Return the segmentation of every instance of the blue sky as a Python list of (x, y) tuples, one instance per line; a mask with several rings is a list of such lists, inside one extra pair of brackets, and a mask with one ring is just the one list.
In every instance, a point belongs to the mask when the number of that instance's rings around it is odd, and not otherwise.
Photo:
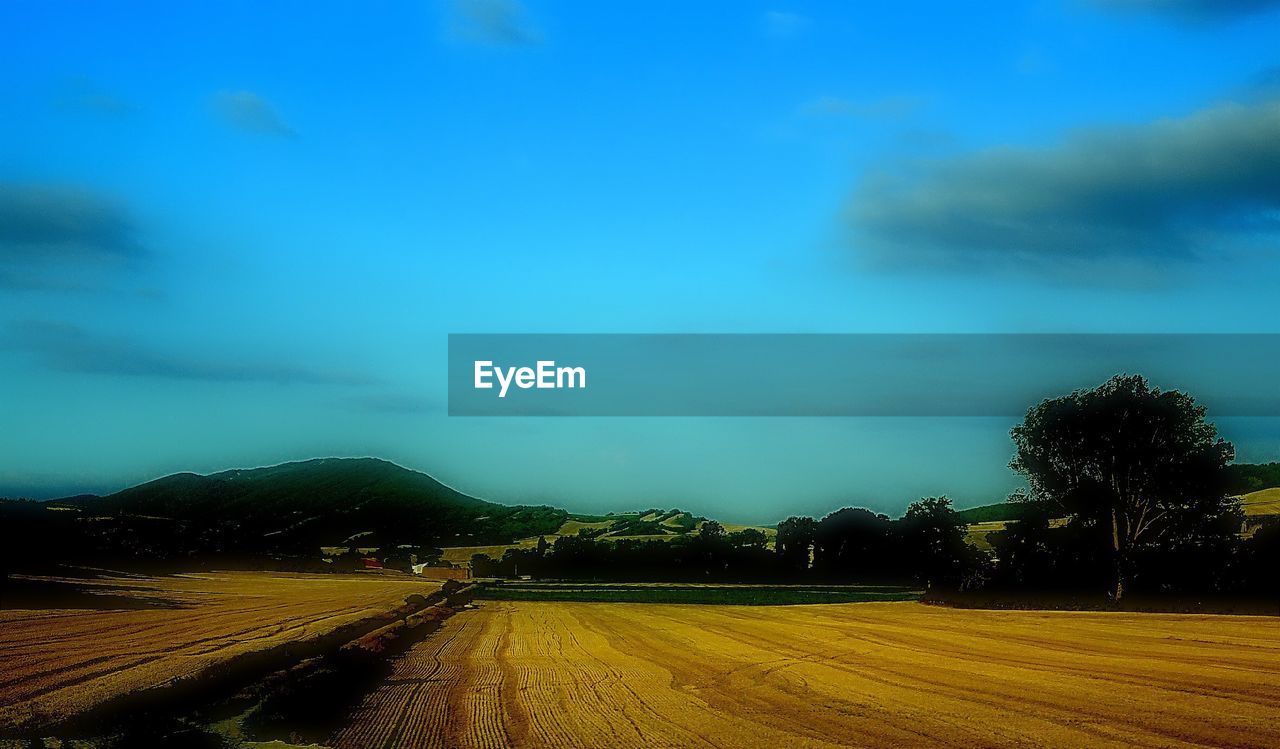
[[(1026, 3), (572, 3), (562, 0), (367, 3), (77, 3), (18, 0), (0, 8), (0, 496), (112, 490), (170, 472), (266, 464), (321, 455), (377, 455), (426, 471), (462, 489), (501, 501), (545, 501), (586, 511), (673, 504), (732, 519), (763, 521), (855, 503), (894, 513), (920, 495), (948, 493), (963, 505), (999, 500), (1011, 488), (1009, 422), (996, 419), (451, 419), (444, 415), (444, 356), (448, 332), (1273, 332), (1280, 213), (1280, 2), (1173, 0), (1049, 0)], [(1244, 460), (1280, 460), (1280, 428), (1262, 419), (1221, 424)]]

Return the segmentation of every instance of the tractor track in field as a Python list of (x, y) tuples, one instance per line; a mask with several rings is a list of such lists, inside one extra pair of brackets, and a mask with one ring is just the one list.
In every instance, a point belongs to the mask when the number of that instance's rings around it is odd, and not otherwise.
[(1280, 618), (1080, 612), (985, 611), (928, 606), (908, 602), (765, 607), (618, 603), (490, 601), (452, 617), (441, 630), (394, 660), (391, 676), (371, 693), (329, 744), (340, 749), (551, 747), (741, 747), (933, 746), (1260, 747), (1280, 745)]

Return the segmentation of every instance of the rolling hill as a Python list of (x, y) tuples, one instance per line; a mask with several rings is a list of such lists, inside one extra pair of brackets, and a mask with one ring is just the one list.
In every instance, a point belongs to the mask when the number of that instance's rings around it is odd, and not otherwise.
[[(353, 547), (365, 553), (393, 547), (443, 548), (446, 561), (465, 562), (477, 551), (500, 557), (505, 549), (533, 547), (544, 537), (551, 544), (560, 536), (584, 534), (604, 540), (669, 540), (697, 533), (706, 519), (675, 509), (601, 515), (571, 515), (565, 510), (543, 506), (509, 506), (483, 500), (454, 490), (425, 474), (374, 458), (325, 458), (252, 469), (238, 469), (209, 474), (177, 473), (105, 496), (83, 495), (44, 502), (0, 500), (0, 521), (14, 531), (10, 557), (28, 567), (31, 560), (90, 563), (122, 561), (171, 562), (281, 557), (318, 559)], [(750, 527), (728, 525), (730, 533)], [(771, 537), (773, 528), (755, 528)]]
[[(1014, 503), (998, 503), (958, 511), (957, 515), (968, 524), (968, 541), (982, 549), (990, 549), (989, 534), (1003, 530), (1010, 523), (1020, 519), (1025, 506)], [(1241, 533), (1247, 537), (1255, 532), (1265, 517), (1280, 515), (1280, 487), (1272, 487), (1238, 495), (1245, 518)], [(1066, 523), (1065, 519), (1060, 518), (1053, 523), (1059, 525)]]
[(171, 475), (103, 497), (83, 496), (47, 502), (6, 502), (3, 511), (6, 523), (19, 523), (25, 537), (40, 539), (41, 549), (58, 549), (72, 556), (111, 554), (140, 559), (172, 559), (205, 555), (312, 554), (320, 547), (354, 544), (377, 547), (508, 543), (520, 538), (557, 531), (569, 517), (565, 511), (548, 507), (508, 506), (485, 501), (453, 490), (425, 474), (381, 460), (328, 458), (206, 475), (187, 473)]
[[(671, 540), (695, 533), (707, 519), (674, 509), (590, 516), (545, 506), (506, 506), (455, 491), (426, 474), (373, 458), (324, 458), (261, 468), (232, 470), (206, 475), (180, 472), (105, 496), (84, 495), (45, 502), (0, 500), (0, 521), (8, 532), (7, 556), (22, 563), (34, 560), (81, 561), (125, 560), (176, 561), (213, 556), (226, 557), (276, 556), (315, 557), (318, 549), (413, 547), (440, 547), (449, 561), (463, 562), (476, 552), (500, 556), (506, 548), (534, 547), (542, 536), (550, 543), (562, 536), (583, 534), (603, 540)], [(987, 535), (1018, 519), (1024, 507), (1013, 502), (964, 509), (957, 513), (969, 527), (969, 541), (986, 548)], [(1265, 486), (1242, 495), (1248, 535), (1264, 516), (1280, 514), (1280, 487)], [(1234, 466), (1236, 484), (1252, 487), (1280, 480), (1276, 464)], [(753, 527), (772, 537), (773, 528)], [(725, 525), (730, 532), (752, 527)]]
[[(454, 564), (464, 564), (475, 554), (483, 554), (498, 560), (509, 549), (528, 549), (537, 547), (540, 538), (551, 544), (563, 536), (585, 535), (598, 540), (610, 542), (625, 541), (669, 541), (697, 534), (707, 519), (676, 509), (666, 510), (654, 510), (632, 513), (615, 513), (602, 516), (570, 515), (564, 524), (552, 533), (526, 537), (509, 544), (448, 546), (443, 549), (443, 559)], [(776, 528), (724, 523), (723, 528), (729, 533), (751, 529), (759, 531), (765, 535), (771, 546), (777, 533)]]

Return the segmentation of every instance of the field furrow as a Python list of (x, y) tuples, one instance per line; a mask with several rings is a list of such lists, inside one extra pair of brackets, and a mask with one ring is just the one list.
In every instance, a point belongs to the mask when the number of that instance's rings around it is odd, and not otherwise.
[(4, 678), (0, 680), (0, 731), (34, 716), (56, 717), (77, 714), (109, 699), (184, 677), (243, 654), (314, 637), (392, 609), (411, 593), (426, 594), (440, 584), (404, 576), (309, 575), (253, 572), (220, 572), (133, 579), (124, 587), (111, 578), (80, 583), (88, 588), (136, 598), (144, 605), (136, 609), (0, 609), (0, 655)]
[[(489, 602), (451, 618), (441, 631), (396, 660), (392, 677), (371, 696), (333, 743), (339, 747), (600, 747), (1067, 746), (1166, 747), (1280, 745), (1280, 619), (1255, 617), (1065, 612), (970, 611), (903, 603), (765, 607), (551, 602)], [(387, 705), (399, 705), (391, 726), (369, 726), (384, 719)], [(411, 699), (403, 689), (411, 682), (424, 687)]]

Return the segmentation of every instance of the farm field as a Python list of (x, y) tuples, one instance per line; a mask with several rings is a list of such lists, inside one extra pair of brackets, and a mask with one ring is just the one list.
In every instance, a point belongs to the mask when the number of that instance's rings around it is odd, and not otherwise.
[(491, 601), (453, 616), (440, 631), (393, 662), (394, 671), (327, 743), (340, 748), (393, 747), (982, 746), (1280, 746), (1280, 619), (1189, 615), (959, 610), (905, 602), (771, 607)]
[(923, 591), (898, 586), (854, 585), (780, 585), (758, 584), (655, 583), (508, 582), (485, 586), (478, 595), (489, 600), (564, 601), (741, 605), (777, 605), (918, 600)]
[[(159, 577), (119, 577), (76, 580), (75, 584), (104, 593), (107, 610), (83, 608), (0, 609), (0, 733), (35, 716), (63, 716), (76, 714), (111, 698), (186, 676), (245, 652), (264, 649), (281, 643), (321, 636), (343, 626), (394, 608), (410, 593), (426, 594), (438, 589), (439, 583), (397, 575), (312, 575), (258, 572), (219, 572)], [(119, 601), (136, 604), (137, 608), (116, 607)]]
[(1280, 514), (1280, 488), (1271, 488), (1249, 493), (1241, 497), (1241, 506), (1246, 516), (1250, 518)]

